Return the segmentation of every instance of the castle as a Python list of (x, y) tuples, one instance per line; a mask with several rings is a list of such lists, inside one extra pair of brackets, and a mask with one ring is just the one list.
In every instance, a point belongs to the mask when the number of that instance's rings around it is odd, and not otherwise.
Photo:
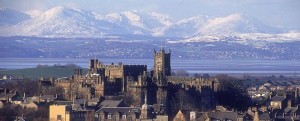
[(218, 85), (218, 81), (215, 79), (206, 79), (198, 77), (180, 77), (171, 75), (171, 50), (166, 51), (162, 48), (159, 52), (154, 50), (154, 69), (150, 71), (147, 70), (147, 65), (125, 65), (121, 63), (105, 65), (96, 59), (91, 59), (89, 65), (88, 73), (85, 75), (82, 74), (82, 69), (76, 69), (74, 75), (70, 77), (60, 78), (57, 79), (52, 82), (55, 86), (63, 87), (64, 91), (64, 97), (68, 100), (72, 100), (76, 98), (80, 98), (89, 99), (96, 97), (100, 97), (121, 96), (131, 98), (132, 102), (132, 106), (136, 107), (140, 107), (144, 104), (154, 105), (155, 111), (159, 114), (167, 114), (168, 96), (168, 91), (171, 86), (187, 90), (192, 88), (197, 90), (205, 96), (208, 97), (201, 101), (201, 103), (205, 104), (208, 108), (212, 108), (214, 104), (212, 103), (214, 99), (213, 92), (217, 90)]

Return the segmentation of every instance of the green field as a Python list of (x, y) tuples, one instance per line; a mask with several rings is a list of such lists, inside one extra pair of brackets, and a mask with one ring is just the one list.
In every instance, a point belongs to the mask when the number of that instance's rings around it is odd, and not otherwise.
[[(75, 67), (59, 66), (50, 66), (52, 67), (47, 67), (29, 68), (24, 69), (8, 70), (0, 70), (0, 75), (13, 75), (14, 77), (21, 78), (38, 79), (39, 79), (43, 76), (45, 78), (53, 77), (57, 78), (62, 77), (68, 77), (74, 74), (74, 71)], [(87, 69), (83, 69), (83, 74), (85, 74), (87, 73)]]

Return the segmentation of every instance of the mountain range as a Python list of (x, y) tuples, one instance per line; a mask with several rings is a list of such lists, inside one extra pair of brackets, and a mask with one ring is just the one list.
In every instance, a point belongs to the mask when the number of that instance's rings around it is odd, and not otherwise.
[[(1, 9), (0, 24), (1, 29), (0, 32), (0, 36), (27, 36), (48, 37), (57, 38), (55, 37), (72, 38), (80, 37), (85, 38), (102, 38), (107, 36), (137, 35), (159, 37), (175, 37), (186, 42), (193, 41), (197, 42), (203, 40), (200, 38), (204, 38), (207, 40), (215, 40), (219, 38), (223, 39), (229, 36), (232, 37), (242, 38), (250, 36), (255, 36), (259, 38), (268, 38), (273, 35), (278, 37), (278, 34), (285, 39), (298, 39), (299, 32), (290, 32), (282, 28), (277, 28), (269, 26), (256, 19), (240, 13), (237, 13), (222, 17), (213, 17), (202, 15), (197, 16), (176, 21), (167, 15), (154, 12), (134, 11), (127, 11), (116, 13), (112, 13), (103, 15), (96, 12), (58, 6), (50, 9), (44, 12), (40, 12), (34, 11), (40, 15), (33, 15), (28, 12), (20, 12), (4, 8)], [(292, 35), (297, 35), (292, 37), (286, 33), (292, 33)]]
[(153, 48), (160, 48), (164, 46), (171, 49), (173, 58), (186, 59), (198, 59), (202, 58), (211, 59), (230, 59), (234, 58), (261, 59), (300, 59), (300, 31), (274, 27), (260, 21), (244, 14), (238, 13), (220, 17), (215, 17), (204, 15), (195, 16), (179, 20), (175, 20), (171, 16), (155, 12), (136, 11), (136, 10), (105, 14), (79, 9), (58, 6), (45, 11), (34, 10), (22, 12), (4, 8), (0, 8), (0, 45), (5, 45), (0, 47), (0, 58), (19, 57), (42, 57), (53, 58), (58, 57), (63, 58), (67, 57), (76, 58), (90, 58), (96, 56), (110, 58), (151, 58), (153, 53)]

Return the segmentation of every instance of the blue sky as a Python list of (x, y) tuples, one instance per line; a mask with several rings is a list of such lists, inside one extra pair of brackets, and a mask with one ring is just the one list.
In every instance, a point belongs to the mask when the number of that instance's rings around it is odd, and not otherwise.
[(169, 15), (176, 20), (193, 16), (200, 15), (207, 15), (216, 17), (223, 16), (235, 13), (242, 13), (251, 16), (260, 20), (264, 23), (274, 26), (280, 26), (290, 28), (300, 28), (300, 0), (71, 0), (73, 1), (65, 0), (0, 0), (0, 7), (10, 8), (21, 11), (26, 11), (34, 9), (45, 10), (49, 9), (56, 6), (62, 6), (79, 8), (89, 10), (96, 11), (100, 13), (108, 13), (125, 11), (130, 10), (139, 10), (144, 11), (164, 13)]

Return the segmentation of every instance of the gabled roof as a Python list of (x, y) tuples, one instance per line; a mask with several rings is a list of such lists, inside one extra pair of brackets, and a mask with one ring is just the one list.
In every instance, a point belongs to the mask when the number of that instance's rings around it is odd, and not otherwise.
[(182, 118), (180, 117), (185, 118), (182, 120), (187, 120), (185, 121), (189, 120), (189, 115), (190, 111), (181, 110), (180, 109), (176, 115), (173, 120), (180, 120), (176, 118)]
[(76, 111), (80, 111), (84, 110), (84, 107), (82, 105), (78, 104), (72, 104), (72, 110)]

